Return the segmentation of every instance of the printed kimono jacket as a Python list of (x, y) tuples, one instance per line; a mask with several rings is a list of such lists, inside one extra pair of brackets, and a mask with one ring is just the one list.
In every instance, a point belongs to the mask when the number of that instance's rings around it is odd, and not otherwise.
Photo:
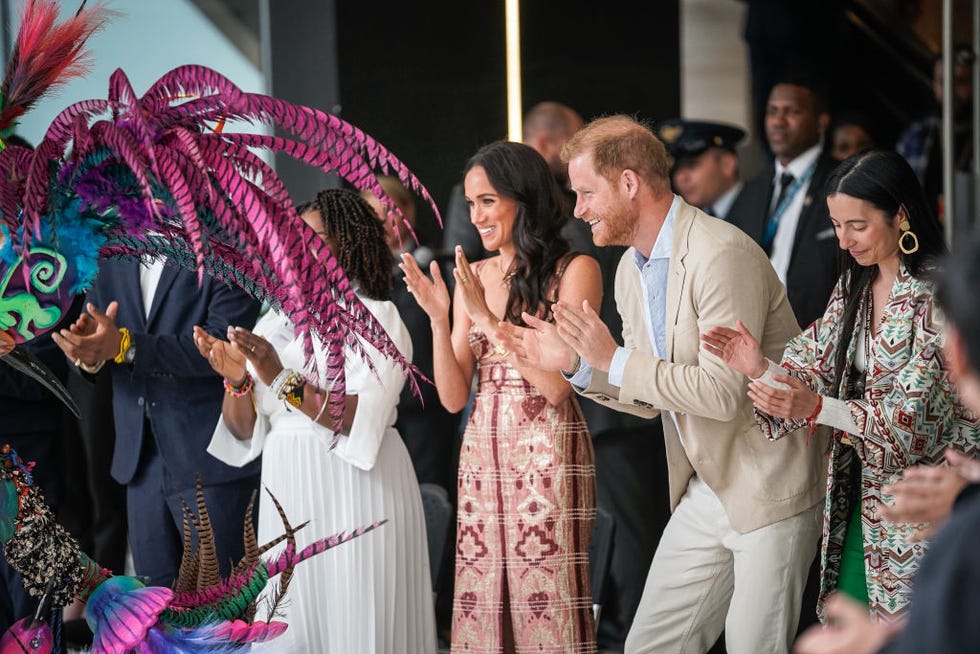
[[(911, 526), (886, 522), (880, 516), (881, 508), (892, 499), (881, 492), (883, 486), (896, 480), (907, 466), (939, 463), (947, 446), (974, 454), (980, 444), (976, 420), (960, 405), (948, 378), (942, 352), (942, 325), (934, 307), (932, 285), (911, 276), (902, 263), (883, 312), (881, 327), (867, 355), (866, 384), (863, 399), (847, 401), (860, 436), (834, 432), (831, 442), (821, 555), (821, 577), (818, 613), (824, 621), (823, 602), (837, 587), (846, 528), (857, 492), (851, 484), (860, 481), (861, 515), (870, 612), (875, 619), (893, 620), (901, 616), (909, 601), (912, 583), (927, 544), (908, 542)], [(820, 395), (842, 397), (833, 385), (835, 352), (840, 345), (844, 305), (843, 281), (837, 283), (824, 316), (787, 344), (781, 366)], [(805, 421), (780, 419), (756, 412), (757, 421), (767, 438), (776, 439), (802, 426)], [(865, 320), (869, 293), (858, 309), (854, 335), (865, 335), (857, 330)], [(862, 467), (859, 481), (847, 473), (856, 455)], [(857, 337), (848, 344), (848, 362), (853, 363)]]

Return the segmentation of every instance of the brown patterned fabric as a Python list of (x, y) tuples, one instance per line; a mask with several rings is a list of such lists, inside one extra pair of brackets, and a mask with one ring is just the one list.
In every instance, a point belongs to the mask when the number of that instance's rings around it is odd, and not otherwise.
[(595, 633), (591, 610), (588, 552), (595, 514), (594, 459), (590, 437), (574, 396), (553, 407), (511, 365), (494, 352), (484, 334), (473, 329), (469, 340), (477, 361), (478, 391), (461, 450), (458, 483), (458, 522), (452, 652), (503, 652), (504, 611), (508, 609), (517, 652), (596, 652)]

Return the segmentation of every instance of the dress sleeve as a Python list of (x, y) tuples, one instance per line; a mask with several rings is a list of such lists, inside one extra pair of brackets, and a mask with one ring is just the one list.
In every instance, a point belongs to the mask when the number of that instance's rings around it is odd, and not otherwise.
[(252, 438), (245, 440), (240, 440), (235, 437), (225, 423), (223, 417), (219, 419), (207, 449), (208, 453), (228, 465), (236, 467), (242, 467), (254, 460), (262, 453), (270, 425), (269, 418), (262, 412), (257, 412)]
[[(833, 364), (839, 333), (840, 316), (843, 310), (843, 281), (839, 281), (831, 297), (824, 315), (788, 342), (778, 369), (773, 363), (760, 380), (771, 379), (776, 373), (791, 376), (801, 381), (818, 395), (837, 396), (832, 390), (833, 380)], [(807, 421), (803, 419), (784, 419), (768, 415), (755, 409), (755, 417), (761, 431), (770, 440), (775, 440), (804, 427)]]
[[(405, 380), (403, 371), (397, 364), (367, 345), (364, 351), (373, 365), (373, 369), (357, 352), (349, 351), (345, 354), (348, 364), (346, 370), (347, 393), (357, 395), (358, 402), (349, 436), (340, 438), (334, 453), (352, 465), (363, 470), (370, 470), (374, 467), (379, 449), (386, 432), (393, 428), (396, 409)], [(406, 358), (412, 359), (411, 342), (393, 304), (387, 303), (377, 311), (377, 317)]]

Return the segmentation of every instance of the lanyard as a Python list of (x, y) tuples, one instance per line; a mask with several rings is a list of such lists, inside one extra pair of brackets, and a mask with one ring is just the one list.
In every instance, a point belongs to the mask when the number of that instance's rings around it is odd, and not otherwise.
[(814, 173), (816, 165), (816, 160), (806, 170), (803, 175), (795, 179), (772, 214), (766, 226), (763, 242), (767, 248), (771, 245), (775, 237), (780, 219), (794, 199), (798, 191), (809, 182)]

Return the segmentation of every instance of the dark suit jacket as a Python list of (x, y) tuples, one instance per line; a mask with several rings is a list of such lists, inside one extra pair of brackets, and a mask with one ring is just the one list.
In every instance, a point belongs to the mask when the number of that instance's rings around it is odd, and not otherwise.
[[(805, 327), (823, 315), (831, 293), (838, 277), (838, 244), (830, 219), (825, 197), (826, 180), (838, 162), (822, 154), (810, 182), (798, 223), (786, 279), (787, 295), (798, 322)], [(774, 169), (770, 166), (762, 175), (746, 184), (729, 214), (729, 222), (739, 227), (761, 245), (768, 218), (768, 210), (771, 200)]]
[(103, 310), (112, 299), (119, 302), (116, 325), (130, 329), (136, 357), (132, 365), (107, 363), (105, 369), (113, 378), (113, 403), (116, 438), (111, 472), (118, 483), (129, 484), (137, 473), (144, 433), (144, 415), (148, 415), (156, 445), (177, 490), (193, 487), (197, 472), (206, 486), (258, 474), (259, 460), (242, 468), (231, 467), (208, 455), (206, 449), (220, 414), (224, 390), (219, 377), (197, 350), (193, 342), (192, 326), (200, 325), (208, 332), (225, 339), (228, 325), (253, 327), (260, 306), (241, 291), (227, 286), (206, 275), (199, 286), (197, 273), (168, 265), (164, 267), (148, 317), (144, 316), (139, 277), (139, 262), (126, 260), (101, 261), (99, 275), (88, 295), (88, 300)]

